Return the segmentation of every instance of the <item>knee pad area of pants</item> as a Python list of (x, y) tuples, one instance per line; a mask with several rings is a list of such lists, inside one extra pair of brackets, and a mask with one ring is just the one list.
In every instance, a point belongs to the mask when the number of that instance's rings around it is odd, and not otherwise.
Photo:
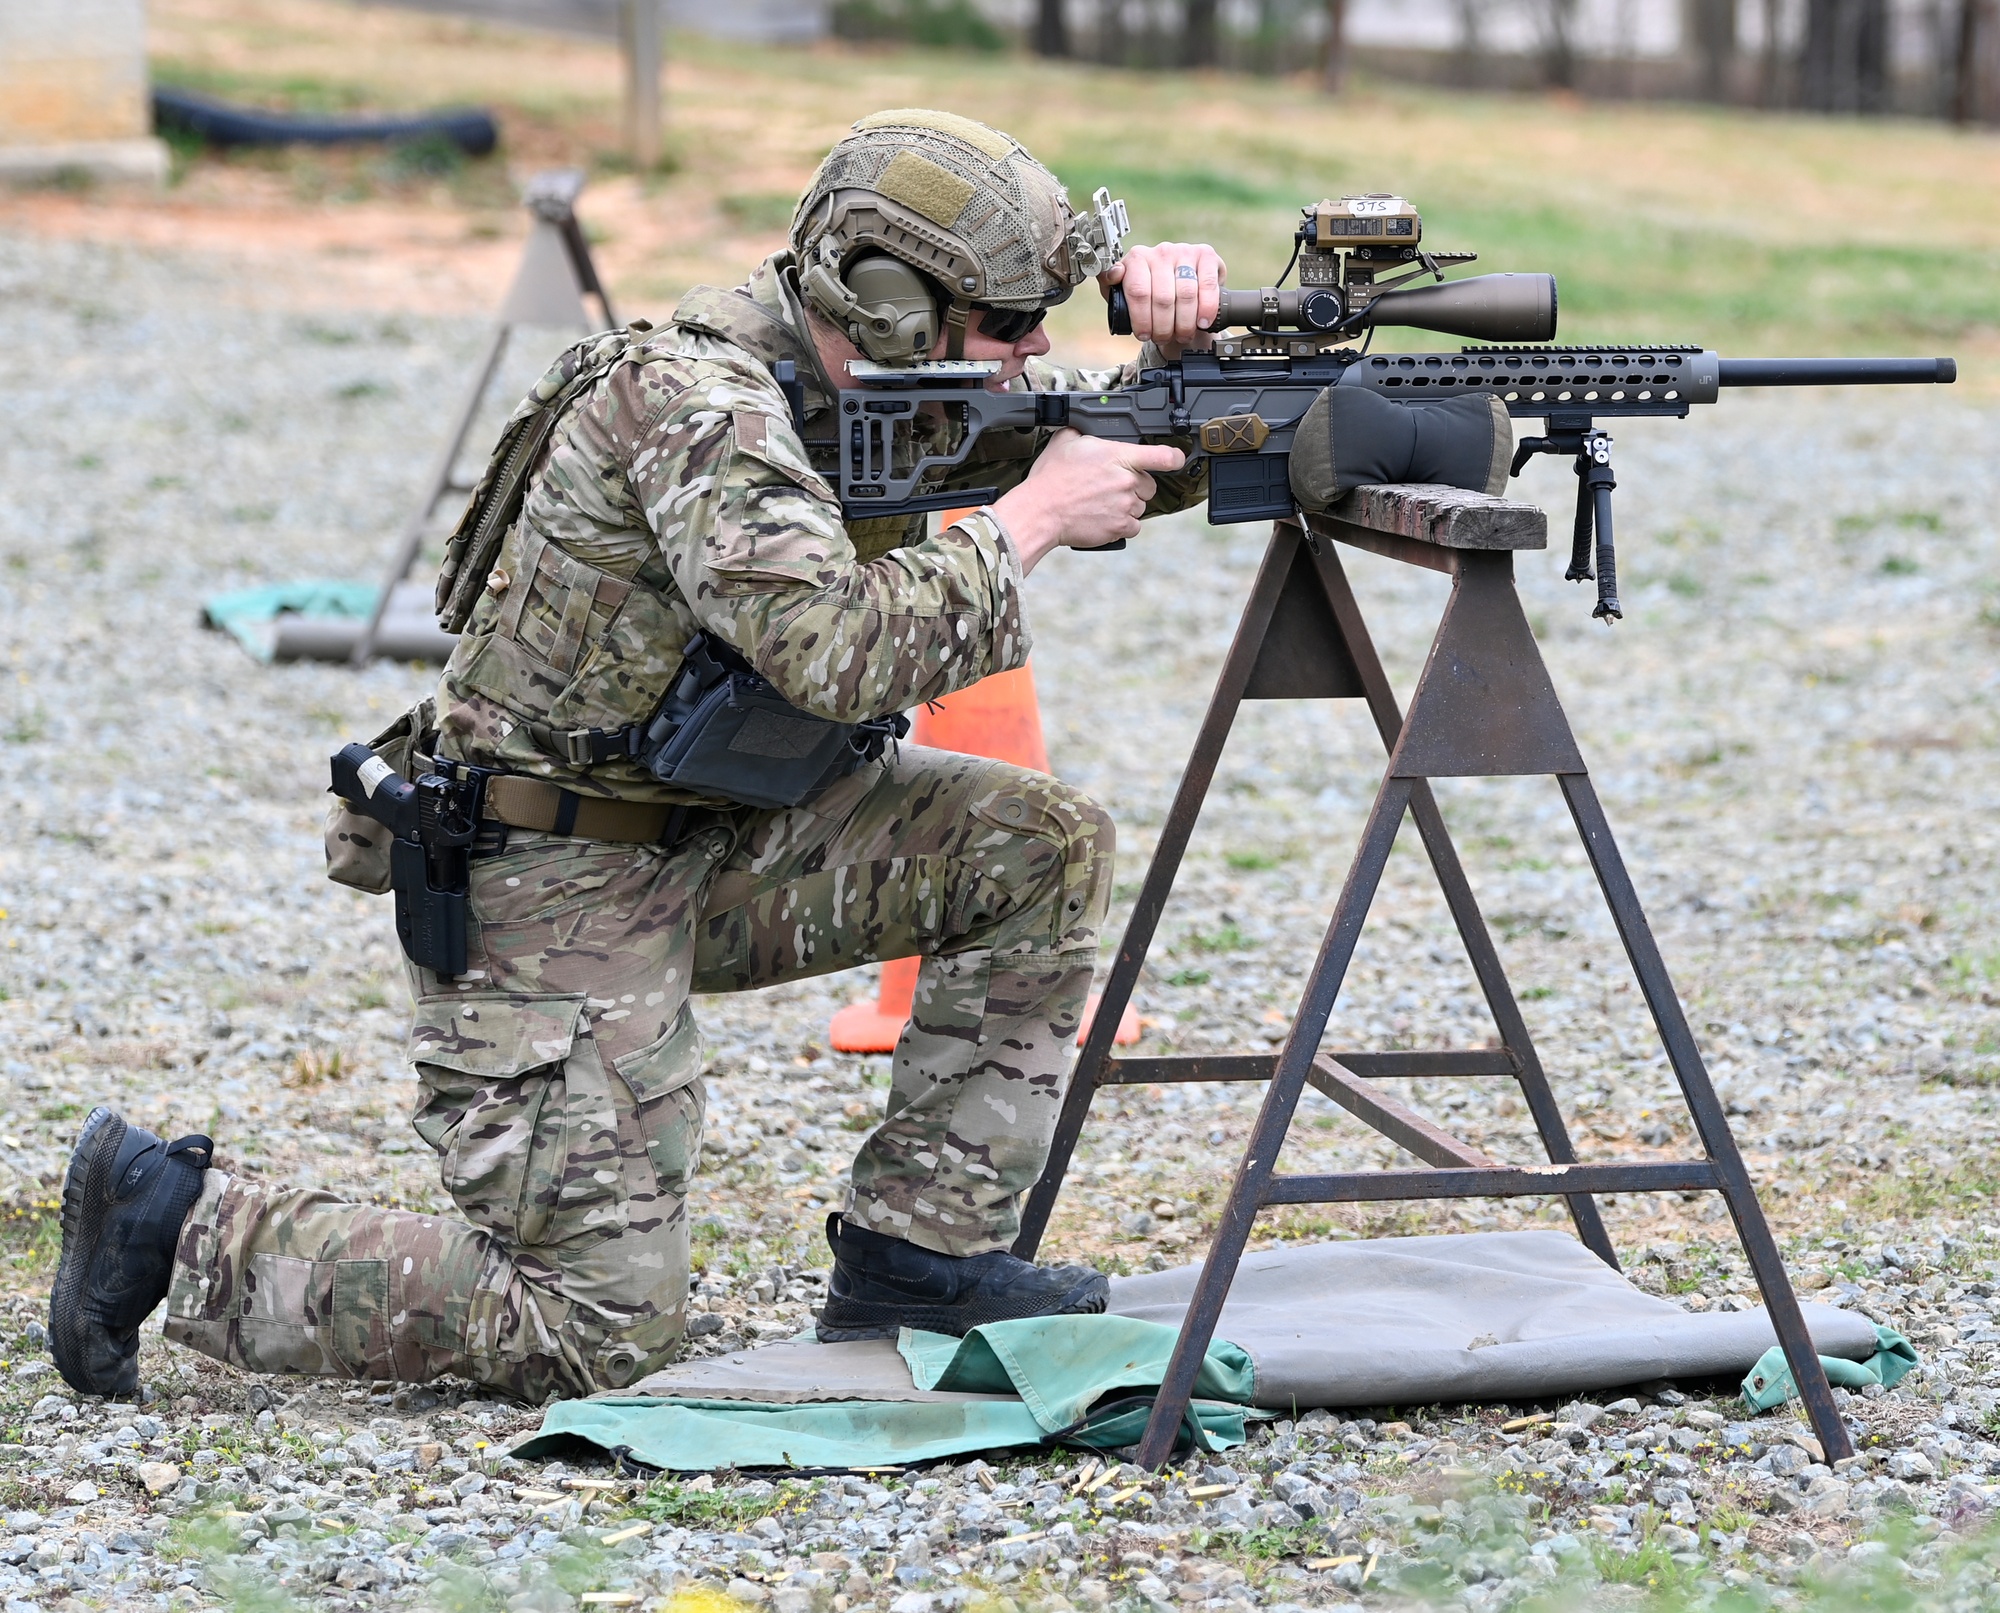
[(676, 1313), (670, 1318), (660, 1316), (600, 1338), (588, 1351), (589, 1369), (599, 1391), (624, 1390), (654, 1372), (672, 1364), (679, 1357), (684, 1331), (684, 1313)]
[(1057, 951), (1094, 944), (1109, 902), (1115, 853), (1115, 827), (1107, 810), (1083, 792), (1052, 778), (1034, 775), (1010, 780), (1007, 786), (977, 802), (971, 810), (980, 821), (1009, 834), (1027, 836), (1047, 843), (1056, 852), (1041, 888), (1055, 899), (1056, 914), (1048, 950)]

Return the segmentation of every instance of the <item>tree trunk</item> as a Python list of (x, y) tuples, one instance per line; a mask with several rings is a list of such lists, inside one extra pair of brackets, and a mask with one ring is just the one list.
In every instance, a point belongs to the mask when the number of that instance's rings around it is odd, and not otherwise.
[(1202, 68), (1215, 66), (1217, 60), (1218, 34), (1218, 0), (1185, 0), (1181, 64), (1188, 68)]
[(1280, 35), (1283, 29), (1278, 12), (1278, 0), (1256, 0), (1256, 26), (1248, 61), (1249, 70), (1260, 76), (1268, 76), (1276, 71), (1280, 53)]
[(1784, 13), (1783, 0), (1762, 0), (1762, 17), (1764, 37), (1759, 89), (1760, 104), (1767, 108), (1774, 108), (1782, 104), (1785, 98), (1784, 70), (1785, 58), (1782, 36)]
[(1808, 0), (1800, 79), (1800, 104), (1817, 111), (1877, 113), (1886, 110), (1888, 97), (1886, 0)]
[(1459, 29), (1454, 51), (1453, 80), (1464, 87), (1482, 86), (1486, 77), (1483, 31), (1484, 0), (1455, 0)]
[(1986, 6), (1985, 0), (1961, 0), (1958, 20), (1951, 103), (1951, 117), (1954, 122), (1963, 125), (1979, 122), (1984, 110), (1980, 68), (1980, 59), (1985, 43), (1983, 23)]
[(1039, 0), (1034, 35), (1034, 48), (1037, 55), (1050, 58), (1067, 58), (1071, 53), (1066, 11), (1066, 0)]
[(1738, 21), (1736, 0), (1694, 0), (1691, 7), (1696, 49), (1700, 64), (1702, 99), (1714, 102), (1727, 102), (1733, 98), (1732, 70), (1736, 54)]
[(1097, 36), (1097, 56), (1102, 64), (1113, 66), (1127, 66), (1129, 48), (1125, 28), (1125, 0), (1100, 0)]
[(1541, 11), (1543, 38), (1544, 81), (1551, 88), (1574, 89), (1577, 77), (1573, 30), (1577, 0), (1542, 0)]
[(1346, 32), (1346, 0), (1325, 0), (1326, 33), (1322, 66), (1323, 89), (1330, 95), (1339, 95), (1345, 87), (1348, 67)]

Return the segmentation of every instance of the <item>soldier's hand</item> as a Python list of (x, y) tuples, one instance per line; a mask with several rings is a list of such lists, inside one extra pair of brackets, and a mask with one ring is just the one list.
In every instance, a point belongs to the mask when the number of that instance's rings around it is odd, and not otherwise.
[(1057, 432), (1035, 461), (1026, 480), (995, 503), (994, 510), (1005, 523), (1027, 572), (1051, 549), (1061, 546), (1091, 548), (1137, 535), (1144, 510), (1157, 491), (1153, 473), (1177, 471), (1185, 461), (1182, 451), (1171, 446), (1124, 443), (1088, 437), (1067, 428)]
[(1153, 340), (1167, 359), (1177, 359), (1186, 350), (1207, 347), (1213, 341), (1209, 331), (1217, 313), (1226, 267), (1218, 253), (1206, 244), (1167, 243), (1131, 248), (1120, 262), (1098, 278), (1103, 289), (1122, 284), (1130, 310), (1134, 336)]

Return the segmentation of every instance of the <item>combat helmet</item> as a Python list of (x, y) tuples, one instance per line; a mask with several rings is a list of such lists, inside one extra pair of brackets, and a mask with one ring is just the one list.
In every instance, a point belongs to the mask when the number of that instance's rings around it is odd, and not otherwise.
[(926, 357), (943, 321), (951, 358), (961, 357), (965, 324), (974, 306), (1032, 312), (1065, 300), (1073, 287), (1117, 262), (1127, 227), (1125, 207), (1100, 188), (1085, 214), (1073, 210), (1061, 182), (1010, 136), (971, 119), (941, 111), (901, 108), (864, 117), (829, 151), (797, 208), (790, 231), (806, 301), (877, 362), (907, 364)]

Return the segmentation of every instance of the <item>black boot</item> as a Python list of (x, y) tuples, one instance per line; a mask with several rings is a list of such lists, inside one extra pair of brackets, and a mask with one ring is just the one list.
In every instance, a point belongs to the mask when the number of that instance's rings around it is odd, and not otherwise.
[(827, 1236), (835, 1258), (827, 1303), (818, 1317), (817, 1338), (824, 1343), (895, 1336), (901, 1327), (959, 1336), (982, 1324), (1026, 1317), (1102, 1313), (1108, 1301), (1108, 1281), (1102, 1274), (1082, 1266), (1038, 1267), (1003, 1251), (960, 1257), (942, 1255), (846, 1222), (837, 1212), (827, 1218)]
[(208, 1136), (187, 1136), (169, 1144), (151, 1132), (130, 1126), (109, 1107), (94, 1108), (79, 1134), (64, 1181), (61, 1258), (50, 1301), (50, 1344), (55, 1363), (64, 1380), (79, 1393), (125, 1398), (138, 1391), (139, 1328), (167, 1294), (181, 1228), (201, 1189), (214, 1147)]

